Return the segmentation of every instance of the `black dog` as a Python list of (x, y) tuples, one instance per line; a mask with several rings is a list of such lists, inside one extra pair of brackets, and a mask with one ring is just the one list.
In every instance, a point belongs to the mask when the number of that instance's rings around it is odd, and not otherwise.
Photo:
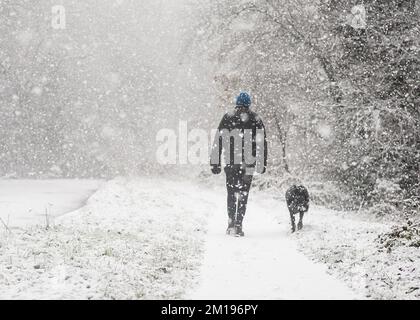
[(300, 219), (297, 227), (300, 231), (303, 227), (303, 217), (305, 213), (309, 210), (309, 194), (308, 189), (301, 185), (294, 185), (290, 187), (286, 193), (286, 200), (288, 208), (290, 213), (292, 228), (292, 233), (296, 232), (295, 215), (299, 212)]

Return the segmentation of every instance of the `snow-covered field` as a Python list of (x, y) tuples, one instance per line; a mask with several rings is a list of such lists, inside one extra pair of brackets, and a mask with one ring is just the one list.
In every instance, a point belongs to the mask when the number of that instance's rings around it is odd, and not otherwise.
[(56, 217), (75, 210), (83, 206), (87, 198), (95, 192), (103, 182), (95, 180), (65, 180), (61, 179), (53, 180), (6, 180), (0, 179), (0, 218), (11, 228), (39, 224), (47, 224), (47, 218), (52, 220)]
[(2, 229), (0, 244), (0, 298), (23, 299), (126, 299), (180, 298), (197, 273), (197, 267), (201, 260), (203, 227), (206, 213), (210, 213), (214, 205), (206, 200), (194, 186), (185, 183), (146, 179), (127, 181), (122, 178), (108, 183), (90, 198), (86, 206), (75, 212), (56, 219), (54, 225), (47, 229), (43, 226), (14, 230), (12, 234)]
[(186, 299), (205, 298), (230, 299), (307, 299), (419, 298), (417, 289), (420, 277), (418, 248), (398, 248), (390, 253), (381, 249), (376, 239), (378, 235), (389, 230), (391, 225), (365, 220), (364, 218), (320, 208), (312, 208), (306, 219), (305, 230), (292, 236), (289, 232), (289, 218), (281, 195), (257, 192), (251, 192), (249, 208), (244, 227), (246, 234), (244, 239), (226, 237), (225, 191), (222, 185), (207, 186), (191, 180), (152, 178), (125, 179), (120, 178), (104, 184), (87, 202), (83, 208), (55, 219), (48, 229), (44, 223), (8, 230), (0, 225), (0, 298), (23, 299)]

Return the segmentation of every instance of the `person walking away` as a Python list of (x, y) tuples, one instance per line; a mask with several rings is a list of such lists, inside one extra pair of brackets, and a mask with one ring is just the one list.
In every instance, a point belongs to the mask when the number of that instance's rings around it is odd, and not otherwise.
[(267, 156), (268, 152), (267, 147), (266, 131), (262, 120), (256, 113), (250, 110), (251, 104), (251, 98), (248, 93), (243, 92), (236, 98), (236, 107), (234, 111), (224, 115), (218, 127), (211, 153), (211, 169), (213, 174), (220, 174), (222, 169), (222, 153), (224, 156), (224, 169), (226, 176), (227, 198), (228, 226), (226, 233), (233, 236), (244, 237), (243, 222), (246, 213), (248, 198), (254, 174), (265, 174), (267, 166)]

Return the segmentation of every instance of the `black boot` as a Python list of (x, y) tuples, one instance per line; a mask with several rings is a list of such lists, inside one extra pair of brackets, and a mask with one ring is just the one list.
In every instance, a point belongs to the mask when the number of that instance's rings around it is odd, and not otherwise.
[(297, 228), (299, 231), (303, 229), (303, 222), (301, 221), (300, 220), (297, 226)]
[(235, 233), (235, 229), (234, 220), (231, 218), (229, 218), (228, 221), (228, 227), (226, 231), (226, 234), (229, 235), (234, 235)]
[(238, 237), (244, 237), (245, 234), (244, 233), (242, 229), (242, 224), (236, 224), (235, 227), (235, 236)]
[(295, 218), (294, 214), (290, 214), (291, 220), (292, 229), (292, 233), (296, 232), (296, 227)]

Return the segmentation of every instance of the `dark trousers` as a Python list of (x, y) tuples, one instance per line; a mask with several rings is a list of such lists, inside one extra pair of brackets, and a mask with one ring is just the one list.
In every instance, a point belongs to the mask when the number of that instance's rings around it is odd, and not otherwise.
[(226, 176), (227, 196), (227, 209), (229, 218), (236, 224), (242, 224), (246, 211), (249, 193), (252, 183), (253, 175), (247, 174), (246, 169), (237, 164), (232, 166), (227, 166), (225, 169)]

